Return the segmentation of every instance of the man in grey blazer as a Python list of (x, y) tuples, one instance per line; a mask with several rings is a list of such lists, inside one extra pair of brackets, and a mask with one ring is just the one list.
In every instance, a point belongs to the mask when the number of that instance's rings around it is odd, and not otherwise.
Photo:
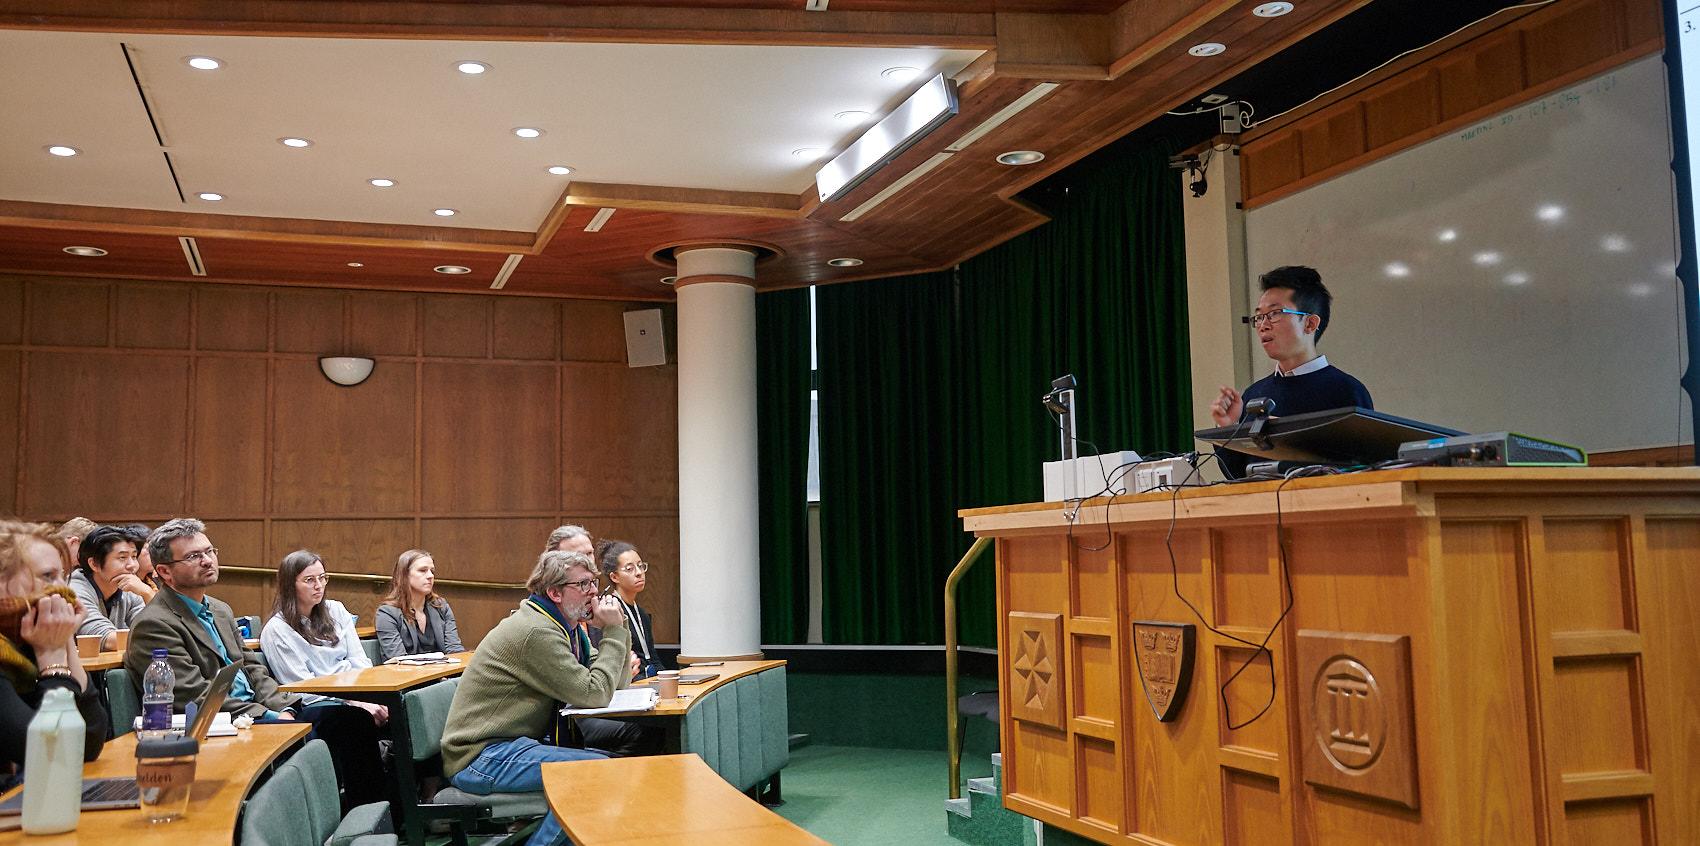
[(226, 711), (255, 718), (294, 719), (299, 698), (283, 692), (257, 654), (245, 651), (229, 606), (205, 593), (218, 579), (218, 555), (205, 533), (204, 524), (193, 518), (176, 518), (158, 527), (147, 541), (160, 583), (164, 586), (134, 620), (124, 664), (139, 687), (155, 649), (165, 649), (175, 679), (174, 702), (178, 709), (204, 693), (213, 675), (222, 667), (233, 662), (242, 665), (223, 706)]

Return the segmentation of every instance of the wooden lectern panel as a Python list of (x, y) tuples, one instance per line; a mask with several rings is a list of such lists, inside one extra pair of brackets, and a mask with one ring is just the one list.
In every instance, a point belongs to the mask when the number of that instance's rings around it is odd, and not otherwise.
[[(1133, 844), (1399, 843), (1592, 844), (1700, 842), (1699, 663), (1689, 658), (1700, 629), (1700, 469), (1404, 469), (1271, 484), (1247, 484), (1118, 499), (1106, 509), (1110, 547), (1087, 551), (1056, 503), (964, 511), (969, 530), (998, 538), (1006, 807), (1099, 842)], [(1134, 621), (1195, 626), (1193, 672), (1168, 721), (1161, 721), (1141, 675)], [(1048, 696), (1032, 685), (1041, 653), (1054, 663)]]

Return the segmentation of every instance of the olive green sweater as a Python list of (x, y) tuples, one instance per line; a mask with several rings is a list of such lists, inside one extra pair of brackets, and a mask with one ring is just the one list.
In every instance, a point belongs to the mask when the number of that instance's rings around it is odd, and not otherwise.
[(589, 668), (580, 665), (571, 652), (567, 635), (553, 617), (524, 602), (517, 611), (503, 620), (481, 641), (459, 683), (450, 708), (441, 745), (444, 777), (450, 777), (471, 764), (489, 743), (521, 737), (540, 738), (549, 725), (558, 702), (581, 708), (607, 706), (615, 690), (626, 685), (630, 630), (623, 624), (604, 629), (602, 643)]

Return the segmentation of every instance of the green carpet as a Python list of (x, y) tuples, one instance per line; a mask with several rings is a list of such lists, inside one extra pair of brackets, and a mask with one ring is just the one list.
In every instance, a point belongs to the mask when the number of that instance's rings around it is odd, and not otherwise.
[[(783, 804), (774, 811), (837, 846), (964, 846), (946, 834), (944, 801), (948, 796), (947, 756), (941, 751), (885, 749), (839, 746), (808, 745), (792, 751), (789, 763), (782, 772)], [(991, 775), (990, 758), (983, 756), (968, 756), (963, 760), (963, 778)]]

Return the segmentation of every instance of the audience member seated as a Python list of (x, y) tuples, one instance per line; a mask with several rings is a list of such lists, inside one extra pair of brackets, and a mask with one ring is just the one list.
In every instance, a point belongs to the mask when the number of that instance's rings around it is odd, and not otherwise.
[(57, 688), (71, 690), (85, 724), (84, 761), (94, 761), (102, 748), (109, 720), (79, 659), (73, 638), (83, 615), (69, 589), (44, 582), (39, 576), (45, 559), (62, 566), (68, 555), (63, 541), (49, 525), (0, 520), (0, 673), (6, 680), (0, 687), (0, 790), (9, 787), (25, 763), (27, 728), (47, 691)]
[[(540, 764), (606, 757), (592, 750), (542, 745), (538, 740), (555, 720), (560, 703), (583, 707), (604, 707), (635, 670), (629, 651), (629, 635), (617, 600), (605, 596), (597, 604), (597, 582), (591, 560), (583, 554), (552, 551), (542, 553), (526, 584), (530, 595), (515, 612), (498, 623), (481, 642), (459, 683), (447, 719), (442, 743), (443, 773), (457, 789), (476, 795), (541, 791)], [(603, 629), (604, 650), (592, 658), (589, 644), (574, 637), (575, 623), (588, 615)], [(567, 842), (559, 822), (551, 814), (530, 839), (532, 846), (547, 846)]]
[(375, 625), (381, 659), (387, 661), (399, 656), (432, 652), (454, 653), (464, 651), (453, 612), (446, 601), (434, 593), (435, 569), (433, 555), (423, 550), (413, 549), (402, 553), (395, 568), (389, 590), (375, 614)]
[[(653, 638), (652, 615), (637, 605), (637, 597), (645, 588), (648, 565), (630, 543), (622, 541), (605, 541), (599, 546), (598, 559), (603, 573), (609, 578), (615, 596), (619, 599), (632, 636), (632, 651), (638, 660), (638, 678), (648, 678), (665, 668), (656, 653)], [(600, 643), (600, 629), (591, 633), (593, 643)]]
[(154, 566), (146, 544), (151, 531), (145, 524), (133, 523), (125, 527), (129, 537), (136, 545), (138, 550), (138, 568), (136, 574), (141, 582), (141, 589), (144, 601), (151, 601), (160, 586), (154, 576)]
[(81, 539), (85, 537), (96, 528), (97, 524), (85, 517), (74, 517), (62, 524), (56, 531), (57, 536), (63, 541), (73, 566), (79, 561), (78, 552)]
[(544, 551), (563, 551), (580, 553), (588, 557), (594, 557), (594, 543), (586, 529), (577, 525), (563, 525), (552, 531), (547, 539)]
[[(308, 550), (296, 550), (285, 557), (279, 567), (273, 615), (264, 626), (259, 642), (275, 679), (284, 684), (372, 666), (355, 631), (355, 617), (338, 601), (324, 597), (329, 578), (321, 558)], [(376, 728), (387, 723), (390, 714), (385, 706), (303, 693), (299, 714), (314, 724), (316, 733), (330, 744), (340, 783), (344, 786), (345, 809), (384, 798), (384, 776)]]
[(128, 629), (154, 593), (136, 574), (139, 566), (138, 547), (128, 527), (103, 525), (90, 532), (82, 541), (78, 549), (79, 557), (67, 583), (87, 614), (76, 635), (101, 637), (100, 647), (104, 652), (116, 648), (117, 629)]

